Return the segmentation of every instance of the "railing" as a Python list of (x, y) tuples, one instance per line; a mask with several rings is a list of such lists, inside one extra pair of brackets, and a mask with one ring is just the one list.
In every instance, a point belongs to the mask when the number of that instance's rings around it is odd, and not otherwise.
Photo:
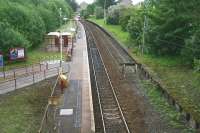
[[(17, 89), (20, 88), (30, 85), (43, 80), (57, 75), (58, 73), (59, 75), (59, 69), (61, 65), (61, 63), (58, 63), (56, 67), (54, 63), (54, 65), (50, 65), (49, 64), (48, 69), (32, 69), (32, 70), (28, 72), (25, 70), (26, 71), (22, 74), (21, 72), (19, 76), (18, 73), (18, 71), (13, 71), (13, 77), (7, 80), (0, 81), (0, 94), (3, 94)], [(64, 73), (69, 71), (68, 65), (67, 67), (67, 64), (63, 66), (62, 65)]]
[[(38, 133), (53, 133), (58, 132), (59, 129), (58, 128), (59, 124), (58, 126), (59, 123), (56, 122), (56, 117), (58, 112), (58, 108), (56, 106), (52, 105), (48, 102), (44, 111), (44, 114), (41, 122), (40, 127), (38, 131)], [(61, 94), (61, 90), (59, 89), (58, 88), (58, 81), (59, 77), (57, 77), (57, 79), (52, 89), (51, 95), (48, 97), (57, 96), (57, 97)]]

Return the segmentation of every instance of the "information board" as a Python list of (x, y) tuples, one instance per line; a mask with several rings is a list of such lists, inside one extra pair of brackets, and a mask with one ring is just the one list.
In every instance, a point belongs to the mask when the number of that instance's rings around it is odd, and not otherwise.
[(3, 56), (4, 55), (0, 54), (0, 67), (3, 67), (4, 63), (3, 60)]
[(25, 59), (25, 49), (23, 48), (11, 48), (9, 52), (9, 54), (10, 60), (14, 60)]

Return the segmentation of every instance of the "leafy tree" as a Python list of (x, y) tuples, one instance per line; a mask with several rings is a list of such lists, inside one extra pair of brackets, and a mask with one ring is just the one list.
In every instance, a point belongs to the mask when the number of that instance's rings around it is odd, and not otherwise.
[(132, 8), (124, 8), (124, 9), (120, 14), (119, 23), (121, 26), (123, 31), (127, 31), (127, 26), (129, 21), (131, 17), (131, 11), (130, 13), (131, 9)]
[(107, 17), (106, 20), (107, 18), (107, 23), (110, 24), (119, 24), (120, 15), (121, 11), (122, 13), (124, 8), (125, 10), (125, 7), (121, 5), (112, 5), (114, 6), (110, 6), (108, 9)]
[(90, 15), (93, 15), (95, 10), (95, 4), (93, 3), (94, 4), (90, 4), (88, 5), (86, 10), (87, 10)]
[(100, 19), (104, 17), (104, 12), (102, 7), (96, 7), (95, 9), (95, 13), (96, 19)]
[(89, 17), (89, 13), (88, 10), (84, 9), (86, 10), (81, 10), (80, 14), (82, 18), (83, 17), (85, 19), (87, 19)]
[(0, 47), (0, 51), (3, 51), (4, 55), (8, 56), (7, 55), (7, 54), (10, 48), (15, 47), (23, 47), (28, 48), (30, 45), (30, 43), (22, 34), (15, 30), (7, 23), (0, 22), (0, 45), (1, 43)]
[(135, 44), (140, 46), (142, 43), (143, 28), (144, 22), (144, 16), (143, 18), (144, 14), (143, 9), (138, 7), (135, 7), (131, 9), (132, 13), (130, 17), (130, 20), (128, 21), (127, 30), (129, 32), (130, 36), (135, 42)]

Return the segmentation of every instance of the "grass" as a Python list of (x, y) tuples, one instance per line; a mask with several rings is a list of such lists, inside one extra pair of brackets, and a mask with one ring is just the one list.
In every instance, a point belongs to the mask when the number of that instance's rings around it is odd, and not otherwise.
[[(42, 51), (38, 49), (34, 49), (36, 50), (33, 50), (29, 52), (28, 52), (26, 61), (22, 61), (8, 62), (7, 63), (4, 68), (5, 68), (5, 71), (14, 69), (27, 66), (38, 63), (41, 61), (46, 60), (55, 60), (60, 59), (60, 53), (56, 52), (48, 52)], [(0, 71), (3, 71), (3, 68), (0, 68)]]
[(157, 111), (161, 114), (161, 118), (165, 121), (172, 127), (176, 129), (180, 129), (182, 132), (183, 133), (191, 133), (196, 132), (192, 129), (188, 128), (185, 126), (185, 122), (182, 120), (183, 114), (182, 114), (178, 112), (173, 108), (166, 102), (165, 98), (163, 98), (161, 92), (157, 90), (157, 89), (150, 81), (144, 80), (140, 82), (141, 87), (140, 88), (150, 100), (151, 106), (152, 104), (156, 111)]
[(185, 110), (191, 113), (196, 120), (200, 121), (200, 73), (195, 72), (191, 69), (187, 67), (182, 65), (180, 57), (158, 57), (146, 54), (144, 55), (140, 54), (134, 46), (129, 40), (129, 36), (127, 32), (122, 31), (120, 25), (105, 25), (103, 21), (103, 19), (97, 20), (93, 18), (89, 20), (91, 20), (103, 27), (116, 37), (124, 46), (128, 46), (132, 45), (131, 49), (130, 50), (131, 55), (139, 62), (143, 64), (150, 72), (154, 77), (154, 78), (159, 79), (161, 83), (162, 83), (173, 98), (177, 100)]
[(44, 108), (47, 103), (47, 99), (49, 94), (50, 94), (50, 89), (53, 85), (52, 81), (55, 79), (49, 79), (50, 81), (46, 80), (36, 84), (37, 85), (26, 87), (25, 88), (2, 95), (0, 95), (0, 132), (3, 133), (35, 133), (38, 131), (43, 114)]

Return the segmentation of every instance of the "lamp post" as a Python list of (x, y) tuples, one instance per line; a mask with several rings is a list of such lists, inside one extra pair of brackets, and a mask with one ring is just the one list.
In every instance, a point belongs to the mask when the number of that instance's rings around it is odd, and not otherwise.
[[(61, 31), (57, 31), (59, 32), (60, 46), (60, 74), (62, 74), (62, 50), (63, 52), (62, 45), (62, 32)], [(59, 8), (60, 22), (60, 28), (62, 24), (62, 8)]]
[(69, 18), (65, 17), (63, 19), (65, 22), (66, 25), (66, 22), (68, 19)]
[(62, 8), (59, 8), (60, 20), (60, 28), (62, 24)]

